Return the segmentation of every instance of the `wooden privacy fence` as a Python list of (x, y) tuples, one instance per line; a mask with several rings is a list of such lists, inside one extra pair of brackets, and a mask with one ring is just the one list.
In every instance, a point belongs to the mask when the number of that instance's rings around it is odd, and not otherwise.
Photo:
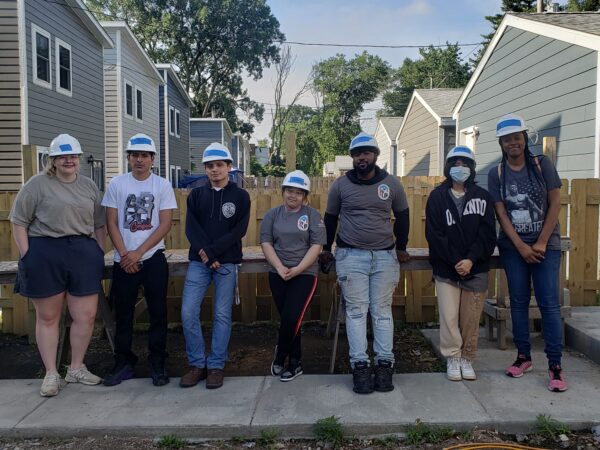
[[(570, 182), (563, 180), (560, 219), (562, 235), (570, 235), (572, 242), (572, 250), (569, 255), (567, 287), (571, 290), (571, 305), (577, 306), (598, 304), (597, 297), (600, 290), (600, 280), (598, 275), (600, 179), (577, 179)], [(393, 300), (394, 318), (408, 322), (428, 322), (436, 319), (436, 302), (434, 286), (429, 271), (402, 272)], [(254, 274), (241, 274), (239, 287), (242, 306), (234, 306), (234, 320), (246, 322), (276, 320), (278, 316), (270, 295), (266, 273)], [(441, 179), (437, 177), (403, 177), (401, 180), (407, 193), (411, 224), (409, 248), (427, 247), (425, 236), (425, 206), (429, 193)], [(272, 207), (281, 204), (281, 179), (272, 178), (270, 186), (264, 187), (264, 179), (258, 178), (256, 188), (248, 188), (252, 202), (248, 232), (243, 241), (244, 246), (258, 245), (260, 225), (265, 213)], [(3, 320), (2, 331), (17, 334), (26, 334), (31, 327), (32, 309), (26, 299), (12, 293), (12, 285), (1, 285), (0, 304)], [(17, 193), (0, 193), (0, 261), (18, 260), (18, 252), (12, 237), (7, 214)], [(306, 315), (307, 320), (327, 320), (335, 288), (335, 276), (321, 274), (316, 294)], [(188, 243), (185, 234), (186, 201), (189, 190), (178, 190), (176, 194), (179, 207), (174, 216), (172, 229), (166, 239), (167, 248), (188, 248)], [(327, 192), (333, 178), (312, 178), (311, 205), (324, 214), (327, 201)], [(178, 322), (183, 282), (182, 278), (171, 278), (169, 282), (168, 301), (170, 321)], [(203, 308), (203, 319), (209, 320), (212, 316), (211, 307)], [(497, 286), (491, 285), (489, 296), (495, 296)], [(210, 306), (210, 296), (206, 304)]]

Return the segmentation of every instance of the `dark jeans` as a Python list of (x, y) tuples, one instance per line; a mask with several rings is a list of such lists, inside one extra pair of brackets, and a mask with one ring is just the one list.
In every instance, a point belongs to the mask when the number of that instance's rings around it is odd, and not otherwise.
[(547, 250), (543, 262), (530, 264), (523, 259), (517, 249), (501, 249), (500, 256), (507, 278), (510, 297), (511, 313), (514, 341), (518, 353), (529, 357), (531, 350), (529, 331), (529, 307), (531, 296), (531, 280), (533, 284), (536, 300), (541, 313), (546, 355), (548, 359), (549, 365), (560, 364), (562, 353), (562, 326), (560, 313), (559, 292), (559, 278), (561, 255), (560, 250)]
[(148, 331), (149, 343), (149, 356), (152, 361), (163, 361), (166, 357), (167, 323), (167, 315), (166, 298), (168, 279), (168, 266), (163, 251), (157, 251), (153, 256), (143, 262), (141, 270), (134, 274), (128, 274), (116, 262), (113, 269), (113, 277), (112, 288), (114, 292), (116, 320), (115, 353), (116, 362), (128, 362), (135, 364), (137, 359), (131, 350), (135, 307), (138, 296), (138, 289), (141, 284), (144, 288), (144, 294), (150, 318), (150, 326)]
[(280, 323), (278, 345), (278, 356), (283, 357), (287, 356), (298, 361), (301, 359), (301, 335), (300, 328), (303, 317), (316, 289), (317, 277), (312, 275), (299, 275), (285, 282), (277, 273), (269, 272), (269, 281), (271, 292), (280, 316)]

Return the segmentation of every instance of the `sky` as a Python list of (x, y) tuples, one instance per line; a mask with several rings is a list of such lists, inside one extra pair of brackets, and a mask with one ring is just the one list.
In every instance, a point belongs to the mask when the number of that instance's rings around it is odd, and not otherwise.
[[(280, 29), (285, 35), (287, 41), (315, 43), (390, 45), (412, 45), (423, 46), (449, 43), (481, 43), (481, 35), (491, 32), (491, 26), (484, 16), (500, 13), (501, 0), (290, 0), (266, 0), (273, 13), (280, 23)], [(394, 68), (399, 67), (405, 58), (418, 59), (418, 48), (389, 49), (291, 45), (296, 60), (285, 90), (284, 103), (288, 103), (306, 79), (313, 64), (340, 53), (350, 58), (364, 50), (380, 56)], [(272, 121), (274, 69), (270, 67), (263, 72), (262, 79), (255, 81), (246, 77), (245, 85), (252, 99), (265, 104), (265, 115), (262, 123), (256, 125), (251, 143), (268, 137)], [(373, 133), (377, 124), (374, 115), (381, 106), (381, 100), (377, 99), (372, 103), (365, 106), (365, 110), (361, 117), (361, 125), (364, 131)], [(477, 50), (475, 46), (462, 47), (462, 56), (466, 59)], [(298, 103), (315, 107), (314, 99), (307, 93)]]

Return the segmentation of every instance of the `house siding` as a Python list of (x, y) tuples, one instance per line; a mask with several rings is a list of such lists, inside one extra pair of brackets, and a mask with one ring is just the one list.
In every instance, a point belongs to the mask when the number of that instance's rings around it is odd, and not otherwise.
[(190, 163), (189, 122), (189, 108), (187, 103), (176, 86), (172, 78), (169, 76), (167, 93), (168, 99), (168, 106), (171, 106), (180, 111), (180, 137), (172, 136), (168, 135), (168, 116), (165, 122), (166, 131), (166, 135), (169, 140), (169, 164), (181, 167), (183, 177), (183, 171), (190, 171)]
[(229, 149), (231, 146), (231, 135), (223, 141), (222, 130), (222, 122), (218, 121), (193, 121), (189, 120), (190, 140), (190, 157), (194, 167), (191, 169), (193, 174), (205, 174), (204, 167), (202, 163), (202, 154), (205, 148), (212, 142), (223, 142)]
[(495, 126), (498, 119), (505, 114), (514, 113), (522, 115), (530, 128), (537, 132), (538, 139), (536, 144), (530, 143), (530, 148), (535, 155), (541, 153), (543, 137), (554, 135), (557, 139), (557, 168), (561, 177), (572, 178), (594, 177), (595, 98), (596, 94), (597, 52), (582, 47), (515, 28), (509, 26), (502, 37), (461, 108), (458, 119), (458, 131), (476, 125), (480, 133), (475, 146), (479, 180), (483, 185), (487, 185), (487, 173), (502, 158), (495, 133)]
[(438, 153), (439, 129), (438, 122), (421, 103), (416, 97), (404, 120), (404, 124), (398, 139), (397, 149), (406, 151), (404, 174), (406, 176), (428, 176), (432, 174), (437, 175), (438, 166), (437, 157)]
[(384, 128), (380, 123), (376, 131), (375, 138), (379, 146), (380, 150), (380, 154), (377, 160), (377, 165), (381, 168), (391, 173), (395, 173), (392, 167), (391, 142)]
[(17, 1), (0, 1), (0, 22), (1, 26), (0, 39), (0, 191), (13, 190), (18, 190), (22, 182), (21, 129), (21, 102), (20, 91), (18, 17)]
[(106, 153), (105, 171), (107, 184), (113, 178), (121, 173), (123, 164), (124, 157), (120, 143), (119, 125), (120, 121), (119, 88), (119, 71), (117, 65), (117, 55), (121, 46), (120, 37), (120, 33), (107, 31), (114, 43), (114, 48), (110, 48), (104, 49), (104, 62), (105, 84), (104, 92), (105, 104), (105, 131)]
[[(102, 46), (79, 19), (70, 7), (63, 4), (45, 2), (42, 9), (37, 0), (25, 0), (25, 17), (27, 50), (28, 112), (29, 144), (47, 147), (55, 136), (61, 133), (71, 134), (80, 141), (84, 154), (80, 172), (87, 176), (91, 176), (91, 167), (86, 160), (90, 155), (99, 160), (105, 160), (103, 71)], [(50, 48), (51, 89), (33, 84), (31, 28), (32, 22), (51, 34)], [(56, 37), (71, 46), (72, 74), (72, 97), (66, 96), (56, 91), (57, 82), (55, 69)]]

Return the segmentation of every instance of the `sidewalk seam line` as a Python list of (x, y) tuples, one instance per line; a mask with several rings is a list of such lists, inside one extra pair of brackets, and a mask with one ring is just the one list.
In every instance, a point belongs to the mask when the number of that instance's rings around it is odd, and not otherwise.
[(16, 429), (19, 425), (31, 415), (35, 412), (51, 398), (49, 397), (42, 397), (42, 401), (35, 407), (18, 420), (18, 421), (12, 428), (12, 429)]
[(256, 413), (258, 406), (259, 403), (262, 397), (264, 388), (266, 381), (266, 376), (263, 376), (260, 387), (259, 391), (259, 395), (258, 395), (254, 405), (253, 406), (251, 417), (249, 425), (251, 428), (253, 425), (254, 417)]

